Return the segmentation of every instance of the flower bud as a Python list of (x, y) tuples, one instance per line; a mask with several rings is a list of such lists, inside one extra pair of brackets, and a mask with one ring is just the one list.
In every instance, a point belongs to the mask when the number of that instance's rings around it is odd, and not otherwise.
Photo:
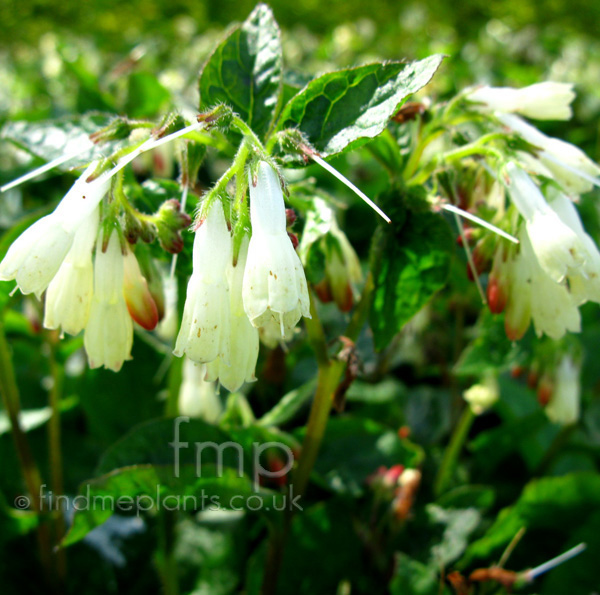
[(137, 259), (127, 244), (124, 260), (124, 294), (130, 316), (136, 322), (146, 330), (153, 330), (156, 326), (159, 319), (158, 310), (153, 298), (149, 290), (147, 281), (142, 274)]
[(174, 199), (169, 199), (162, 204), (155, 218), (155, 224), (158, 232), (158, 236), (161, 247), (165, 250), (173, 254), (179, 253), (183, 248), (184, 243), (181, 234), (182, 230), (188, 228), (191, 224), (191, 220), (189, 216), (180, 210), (180, 204), (178, 200)]

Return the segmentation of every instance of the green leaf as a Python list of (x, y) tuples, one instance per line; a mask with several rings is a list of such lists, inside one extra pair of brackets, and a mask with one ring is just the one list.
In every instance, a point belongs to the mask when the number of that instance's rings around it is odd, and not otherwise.
[[(135, 428), (106, 452), (98, 467), (99, 477), (84, 482), (79, 488), (79, 504), (74, 503), (75, 513), (72, 527), (63, 544), (70, 545), (82, 539), (90, 531), (108, 519), (113, 512), (136, 513), (153, 510), (173, 508), (191, 511), (212, 506), (222, 509), (242, 509), (248, 498), (253, 497), (253, 507), (266, 512), (273, 510), (277, 494), (255, 486), (250, 476), (254, 473), (252, 455), (249, 449), (263, 437), (252, 432), (246, 440), (240, 428), (235, 436), (201, 420), (180, 417), (147, 422)], [(266, 440), (274, 439), (271, 432)]]
[(371, 420), (346, 416), (329, 420), (324, 440), (315, 467), (315, 471), (319, 479), (331, 489), (338, 492), (358, 496), (362, 494), (367, 478), (381, 466), (389, 467), (395, 464), (401, 464), (407, 467), (417, 467), (423, 459), (423, 452), (418, 446), (406, 440), (401, 440), (395, 431)]
[(161, 510), (178, 510), (189, 512), (205, 509), (219, 510), (224, 509), (229, 510), (242, 509), (249, 498), (253, 498), (252, 503), (253, 509), (273, 510), (277, 494), (264, 489), (255, 490), (249, 477), (238, 475), (237, 469), (209, 464), (203, 464), (200, 478), (194, 465), (181, 466), (177, 477), (172, 466), (138, 465), (117, 470), (82, 484), (73, 504), (75, 511), (72, 525), (62, 544), (68, 546), (80, 541), (92, 530), (106, 521), (114, 513), (139, 513)]
[(386, 127), (390, 118), (408, 96), (418, 91), (430, 81), (445, 56), (433, 55), (423, 60), (408, 64), (400, 62), (377, 63), (328, 73), (312, 81), (284, 107), (277, 129), (297, 128), (306, 135), (311, 143), (324, 158), (337, 154), (359, 139), (365, 140), (379, 135)]
[(219, 103), (225, 103), (234, 109), (259, 136), (264, 136), (272, 126), (277, 113), (282, 86), (282, 56), (280, 31), (270, 8), (264, 4), (259, 4), (241, 26), (235, 27), (224, 41), (215, 49), (202, 70), (199, 81), (201, 110)]
[(453, 246), (452, 234), (446, 222), (439, 216), (433, 213), (408, 211), (402, 228), (395, 226), (379, 227), (375, 236), (371, 255), (373, 279), (375, 284), (370, 315), (370, 322), (374, 335), (376, 349), (383, 349), (402, 328), (430, 299), (439, 290), (445, 285), (449, 273)]
[(483, 537), (471, 544), (461, 562), (461, 567), (467, 567), (473, 560), (490, 557), (499, 553), (502, 548), (506, 546), (521, 528), (571, 531), (584, 525), (591, 514), (600, 508), (600, 476), (592, 472), (583, 472), (557, 477), (552, 477), (531, 481), (525, 488), (518, 501), (513, 507), (502, 510), (495, 522)]
[[(100, 130), (108, 125), (116, 117), (108, 114), (96, 113), (92, 113), (81, 116), (74, 116), (40, 122), (31, 122), (23, 121), (7, 122), (2, 129), (0, 139), (10, 141), (22, 149), (46, 162), (62, 156), (67, 153), (77, 153), (81, 148), (89, 143), (89, 135)], [(85, 164), (96, 158), (108, 155), (118, 148), (127, 144), (127, 140), (107, 142), (94, 146), (57, 168), (66, 171), (76, 166)]]

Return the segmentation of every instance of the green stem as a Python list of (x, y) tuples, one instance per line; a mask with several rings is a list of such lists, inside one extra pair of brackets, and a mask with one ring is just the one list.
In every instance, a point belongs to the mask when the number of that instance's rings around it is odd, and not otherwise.
[[(3, 403), (11, 424), (11, 429), (19, 461), (27, 489), (30, 495), (31, 507), (39, 515), (42, 510), (41, 498), (42, 488), (41, 476), (33, 457), (27, 437), (20, 424), (19, 416), (20, 412), (20, 399), (10, 352), (5, 335), (3, 321), (0, 317), (0, 392), (2, 393)], [(52, 553), (50, 537), (48, 526), (41, 521), (36, 529), (42, 564), (48, 581), (53, 585)]]
[[(49, 395), (49, 403), (51, 410), (51, 416), (48, 427), (49, 453), (52, 487), (53, 494), (59, 503), (59, 496), (64, 494), (63, 464), (61, 446), (60, 406), (60, 398), (62, 391), (64, 376), (63, 367), (56, 361), (56, 343), (50, 345), (50, 366), (53, 383)], [(61, 584), (65, 583), (67, 570), (66, 563), (66, 554), (65, 549), (59, 547), (55, 552), (58, 578)], [(59, 506), (55, 513), (55, 533), (54, 538), (55, 544), (59, 545), (65, 534), (65, 522), (63, 512)]]
[(177, 564), (174, 551), (176, 538), (176, 531), (177, 511), (163, 510), (159, 512), (158, 524), (159, 522), (159, 543), (158, 566), (163, 588), (164, 595), (178, 595), (179, 591), (177, 571)]
[(436, 479), (434, 486), (435, 495), (439, 496), (445, 492), (451, 479), (463, 446), (466, 440), (475, 416), (470, 407), (466, 406), (451, 438), (450, 442), (444, 454)]

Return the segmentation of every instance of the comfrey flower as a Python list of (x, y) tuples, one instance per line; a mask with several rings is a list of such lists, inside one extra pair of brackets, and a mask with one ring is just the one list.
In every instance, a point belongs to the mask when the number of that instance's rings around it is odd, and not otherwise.
[(210, 423), (215, 423), (220, 416), (223, 409), (220, 398), (217, 392), (217, 388), (213, 382), (209, 382), (205, 380), (206, 372), (206, 368), (204, 364), (197, 364), (188, 358), (184, 358), (182, 374), (182, 382), (180, 387), (178, 403), (179, 411), (180, 415), (184, 415), (197, 418), (201, 418)]
[(16, 280), (19, 289), (25, 294), (34, 293), (39, 299), (57, 273), (73, 244), (76, 232), (85, 220), (94, 212), (109, 189), (110, 179), (102, 175), (91, 182), (87, 182), (87, 178), (95, 171), (97, 163), (93, 162), (82, 174), (52, 213), (40, 219), (30, 227), (12, 244), (0, 265), (0, 280)]
[(90, 368), (95, 368), (103, 366), (116, 372), (120, 370), (124, 361), (130, 359), (133, 340), (133, 325), (124, 296), (124, 258), (118, 233), (114, 229), (109, 238), (105, 251), (102, 250), (102, 235), (98, 238), (94, 268), (94, 293), (89, 316), (84, 335), (84, 346), (88, 356)]
[(546, 414), (552, 422), (567, 425), (576, 423), (579, 418), (580, 410), (580, 384), (579, 380), (580, 368), (569, 355), (564, 355), (558, 365), (555, 376), (555, 382), (549, 402), (545, 409)]
[(283, 340), (289, 337), (294, 327), (302, 316), (310, 317), (310, 308), (307, 284), (303, 268), (299, 258), (286, 231), (286, 216), (282, 189), (277, 173), (267, 162), (259, 162), (256, 171), (256, 184), (251, 173), (249, 182), (252, 231), (242, 289), (244, 309), (254, 327), (271, 327), (268, 334), (273, 335), (277, 327)]
[(64, 332), (75, 336), (86, 326), (92, 301), (94, 281), (94, 274), (92, 258), (92, 253), (96, 240), (99, 222), (99, 209), (95, 209), (83, 222), (75, 235), (73, 243), (57, 273), (48, 286), (45, 300), (44, 327), (50, 329), (60, 329)]
[(570, 272), (568, 276), (569, 290), (578, 305), (590, 301), (600, 303), (600, 252), (591, 237), (585, 232), (578, 213), (575, 207), (568, 197), (554, 188), (548, 188), (549, 205), (557, 215), (577, 236), (583, 245), (584, 262), (581, 266)]
[(232, 392), (238, 391), (244, 382), (252, 382), (256, 380), (255, 371), (259, 350), (259, 332), (250, 322), (244, 311), (242, 296), (242, 287), (248, 251), (248, 236), (245, 236), (241, 244), (237, 261), (235, 266), (230, 262), (227, 268), (227, 276), (229, 287), (230, 319), (229, 357), (230, 365), (225, 364), (225, 358), (218, 357), (213, 361), (206, 364), (206, 381), (218, 381), (227, 389)]
[(509, 163), (505, 169), (509, 179), (509, 189), (513, 202), (525, 220), (528, 234), (534, 252), (537, 257), (542, 268), (557, 282), (563, 281), (567, 275), (571, 274), (584, 264), (588, 251), (582, 239), (558, 215), (548, 204), (541, 192), (527, 173), (513, 163)]
[(229, 290), (226, 274), (227, 268), (232, 258), (232, 244), (221, 201), (215, 200), (201, 225), (196, 232), (193, 250), (193, 272), (188, 284), (183, 317), (174, 352), (179, 357), (185, 354), (193, 361), (199, 363), (213, 362), (218, 356), (224, 365), (230, 366), (230, 311)]
[(495, 113), (498, 120), (505, 126), (518, 134), (529, 143), (540, 149), (537, 156), (541, 164), (567, 193), (579, 195), (590, 191), (594, 185), (600, 185), (600, 167), (590, 159), (578, 147), (561, 140), (547, 136), (517, 116), (511, 114)]
[(467, 98), (474, 103), (482, 105), (477, 107), (483, 111), (496, 111), (508, 113), (518, 113), (529, 118), (541, 120), (567, 120), (571, 118), (572, 112), (570, 105), (575, 97), (572, 84), (546, 81), (518, 89), (507, 87), (493, 87), (485, 86), (479, 87), (468, 93)]
[(532, 320), (538, 336), (545, 334), (554, 339), (560, 339), (567, 332), (579, 332), (581, 326), (579, 310), (575, 301), (565, 285), (557, 282), (542, 268), (534, 251), (525, 227), (519, 232), (520, 251), (513, 259), (506, 262), (508, 283), (508, 295), (505, 314), (505, 327), (507, 335), (511, 340), (518, 340), (523, 336)]

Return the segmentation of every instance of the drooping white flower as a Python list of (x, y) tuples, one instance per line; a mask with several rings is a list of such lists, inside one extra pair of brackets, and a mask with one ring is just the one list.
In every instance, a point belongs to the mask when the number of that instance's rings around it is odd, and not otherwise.
[[(529, 293), (531, 318), (538, 336), (544, 334), (554, 339), (559, 339), (569, 332), (581, 332), (581, 320), (577, 304), (565, 285), (550, 277), (541, 265), (532, 245), (532, 241), (524, 228), (519, 236), (521, 251), (517, 259), (521, 259), (521, 268), (529, 273), (524, 282), (529, 284)], [(520, 293), (521, 287), (514, 287), (515, 299), (518, 300), (523, 298), (527, 292)]]
[(580, 368), (569, 355), (565, 355), (561, 360), (556, 371), (554, 388), (549, 402), (545, 409), (546, 414), (552, 422), (567, 425), (576, 423), (579, 418), (580, 410), (580, 383), (579, 378)]
[(569, 274), (568, 279), (570, 292), (578, 305), (589, 301), (600, 303), (600, 252), (592, 239), (584, 230), (577, 210), (569, 198), (561, 192), (553, 188), (548, 188), (549, 205), (564, 223), (578, 236), (584, 247), (584, 263)]
[(206, 363), (221, 357), (225, 365), (230, 365), (230, 313), (229, 292), (226, 271), (232, 257), (232, 243), (221, 203), (217, 199), (210, 208), (205, 220), (196, 232), (193, 250), (193, 272), (188, 284), (183, 318), (173, 354), (180, 357), (185, 353), (193, 362)]
[(204, 364), (197, 364), (185, 356), (183, 363), (182, 382), (180, 387), (178, 403), (179, 414), (191, 417), (200, 418), (210, 423), (216, 422), (222, 412), (223, 408), (215, 384), (205, 380), (206, 368)]
[(24, 294), (34, 293), (39, 299), (58, 271), (73, 243), (75, 234), (81, 225), (96, 209), (108, 190), (110, 183), (110, 178), (101, 176), (90, 182), (86, 181), (96, 168), (97, 163), (93, 162), (83, 173), (58, 205), (54, 212), (40, 219), (30, 227), (12, 244), (0, 265), (0, 280), (16, 280), (19, 288)]
[(579, 195), (590, 191), (594, 184), (599, 185), (600, 167), (576, 146), (561, 140), (547, 136), (517, 116), (510, 114), (497, 113), (496, 116), (500, 122), (513, 131), (519, 134), (524, 140), (540, 149), (538, 157), (544, 168), (550, 172), (552, 177), (560, 184), (567, 193)]
[(310, 317), (310, 309), (307, 283), (302, 265), (287, 234), (285, 208), (281, 184), (275, 171), (267, 162), (260, 162), (256, 170), (256, 186), (251, 175), (249, 180), (252, 231), (243, 283), (243, 297), (244, 309), (254, 327), (270, 327), (269, 336), (278, 328), (282, 338), (288, 338), (301, 316)]
[(130, 359), (133, 340), (133, 324), (127, 308), (123, 292), (124, 284), (124, 259), (117, 231), (112, 231), (105, 252), (102, 251), (102, 235), (98, 239), (94, 267), (94, 292), (89, 317), (84, 334), (84, 346), (87, 353), (90, 367), (95, 368), (103, 366), (116, 372), (120, 370), (124, 361)]
[(534, 252), (538, 259), (541, 266), (554, 281), (561, 282), (567, 276), (583, 265), (586, 259), (587, 250), (582, 240), (550, 207), (539, 189), (525, 171), (511, 162), (505, 167), (509, 178), (509, 188), (512, 200), (525, 220), (528, 234)]
[(92, 257), (92, 251), (95, 244), (99, 221), (99, 208), (85, 219), (76, 233), (71, 247), (57, 273), (48, 286), (45, 302), (44, 327), (50, 329), (60, 329), (64, 332), (73, 335), (78, 334), (86, 325), (90, 310), (93, 295), (94, 275)]
[(206, 364), (206, 381), (218, 381), (231, 392), (237, 392), (244, 382), (252, 382), (256, 380), (255, 371), (259, 350), (259, 336), (258, 329), (251, 324), (244, 310), (242, 295), (242, 287), (249, 243), (248, 236), (245, 236), (241, 244), (236, 267), (230, 262), (227, 268), (227, 276), (229, 285), (230, 317), (229, 366), (224, 362), (222, 358), (218, 357), (213, 361)]
[(547, 81), (518, 89), (507, 87), (498, 87), (482, 86), (468, 93), (467, 98), (471, 101), (482, 105), (481, 109), (485, 111), (496, 111), (508, 113), (518, 113), (529, 118), (541, 120), (569, 120), (572, 116), (571, 104), (575, 97), (572, 84)]

